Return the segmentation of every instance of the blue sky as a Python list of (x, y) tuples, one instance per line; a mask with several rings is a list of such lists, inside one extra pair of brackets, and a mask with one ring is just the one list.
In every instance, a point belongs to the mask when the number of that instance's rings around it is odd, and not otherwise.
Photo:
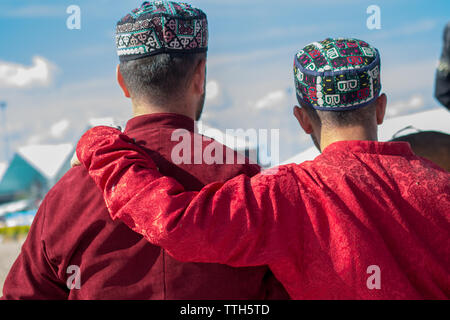
[[(433, 97), (434, 70), (441, 51), (443, 28), (450, 19), (450, 1), (442, 0), (425, 1), (399, 0), (382, 1), (280, 0), (275, 2), (263, 0), (194, 0), (189, 2), (207, 12), (210, 26), (210, 44), (208, 68), (208, 79), (211, 92), (206, 102), (204, 122), (221, 129), (236, 128), (280, 128), (281, 147), (281, 161), (312, 145), (308, 136), (302, 133), (292, 115), (292, 107), (296, 103), (292, 88), (292, 63), (295, 52), (307, 44), (328, 37), (355, 37), (365, 40), (380, 49), (382, 56), (382, 82), (389, 99), (388, 116), (401, 115), (439, 106)], [(8, 135), (13, 149), (27, 144), (42, 143), (76, 142), (89, 118), (113, 116), (121, 124), (131, 117), (130, 102), (124, 98), (115, 82), (115, 67), (118, 61), (114, 46), (114, 29), (116, 21), (141, 3), (134, 0), (53, 0), (29, 1), (1, 0), (0, 5), (0, 28), (2, 43), (0, 47), (0, 99), (8, 102)], [(40, 66), (48, 72), (44, 79), (37, 78), (25, 86), (2, 79), (2, 70), (27, 69)], [(66, 7), (74, 4), (81, 8), (81, 30), (68, 30)], [(381, 8), (381, 30), (367, 30), (367, 7), (374, 4)], [(4, 145), (0, 139), (0, 161), (4, 161)]]

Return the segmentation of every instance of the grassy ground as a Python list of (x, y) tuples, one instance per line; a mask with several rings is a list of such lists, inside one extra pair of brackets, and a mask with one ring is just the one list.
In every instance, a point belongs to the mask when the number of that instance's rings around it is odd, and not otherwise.
[(25, 237), (28, 233), (30, 229), (30, 226), (19, 226), (15, 227), (6, 227), (0, 228), (0, 239), (4, 240), (5, 241), (15, 240), (16, 241)]

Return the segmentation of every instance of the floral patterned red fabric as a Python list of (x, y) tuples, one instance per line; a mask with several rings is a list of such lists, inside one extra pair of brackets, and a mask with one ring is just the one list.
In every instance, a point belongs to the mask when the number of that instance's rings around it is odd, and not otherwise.
[[(172, 258), (163, 248), (153, 245), (140, 235), (134, 232), (119, 220), (111, 220), (101, 192), (90, 177), (85, 167), (80, 166), (71, 169), (47, 194), (36, 215), (26, 240), (16, 261), (10, 270), (4, 285), (2, 299), (15, 300), (67, 299), (72, 300), (216, 300), (258, 300), (289, 299), (289, 295), (275, 278), (267, 266), (240, 268), (235, 268), (221, 264), (197, 263), (182, 262)], [(186, 190), (199, 190), (208, 183), (216, 181), (225, 181), (241, 174), (252, 176), (261, 171), (258, 165), (246, 163), (222, 164), (207, 164), (203, 161), (196, 161), (197, 156), (212, 146), (214, 150), (223, 147), (223, 154), (238, 158), (236, 154), (218, 142), (207, 139), (197, 133), (194, 120), (183, 115), (170, 113), (157, 113), (138, 116), (128, 121), (124, 132), (149, 154), (163, 174), (176, 177)], [(194, 152), (190, 155), (191, 161), (175, 164), (171, 155), (174, 148), (180, 144), (179, 139), (173, 139), (178, 131), (183, 133), (183, 142), (191, 140)], [(69, 290), (66, 282), (70, 279), (75, 280), (78, 274), (79, 287)]]
[(249, 178), (241, 175), (225, 183), (211, 183), (199, 192), (188, 192), (174, 179), (162, 176), (153, 162), (130, 138), (111, 128), (97, 127), (86, 133), (80, 141), (77, 151), (79, 158), (103, 193), (109, 211), (113, 219), (120, 219), (151, 242), (166, 248), (169, 253), (178, 259), (188, 261), (224, 263), (233, 266), (253, 266), (267, 264), (294, 299), (448, 299), (450, 295), (450, 236), (450, 175), (435, 165), (413, 154), (408, 144), (400, 142), (348, 141), (337, 142), (327, 147), (314, 161), (282, 166), (273, 172)]

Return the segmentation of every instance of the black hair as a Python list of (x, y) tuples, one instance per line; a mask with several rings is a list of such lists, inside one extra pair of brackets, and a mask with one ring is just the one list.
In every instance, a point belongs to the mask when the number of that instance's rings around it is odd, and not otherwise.
[(196, 67), (201, 60), (206, 58), (206, 53), (187, 54), (185, 53), (164, 53), (135, 60), (128, 61), (120, 63), (120, 71), (131, 96), (139, 100), (146, 99), (150, 99), (159, 104), (163, 104), (183, 94)]
[(343, 127), (355, 125), (360, 124), (368, 123), (375, 112), (376, 104), (375, 102), (361, 108), (353, 110), (339, 111), (323, 111), (317, 110), (310, 106), (302, 102), (301, 101), (301, 106), (305, 109), (311, 119), (317, 123), (324, 124), (328, 126), (335, 127)]

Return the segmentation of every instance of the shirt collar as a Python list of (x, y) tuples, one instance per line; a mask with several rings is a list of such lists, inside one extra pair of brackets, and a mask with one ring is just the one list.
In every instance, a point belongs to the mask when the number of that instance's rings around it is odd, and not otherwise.
[(328, 154), (340, 152), (373, 154), (392, 155), (404, 156), (415, 155), (411, 148), (410, 144), (406, 142), (389, 142), (367, 141), (339, 141), (334, 143), (333, 143), (326, 147), (322, 154)]
[(186, 116), (178, 114), (172, 113), (157, 113), (155, 114), (151, 114), (138, 116), (133, 118), (128, 121), (124, 133), (127, 134), (133, 133), (137, 131), (162, 128), (185, 129), (193, 133), (195, 125), (194, 120)]

